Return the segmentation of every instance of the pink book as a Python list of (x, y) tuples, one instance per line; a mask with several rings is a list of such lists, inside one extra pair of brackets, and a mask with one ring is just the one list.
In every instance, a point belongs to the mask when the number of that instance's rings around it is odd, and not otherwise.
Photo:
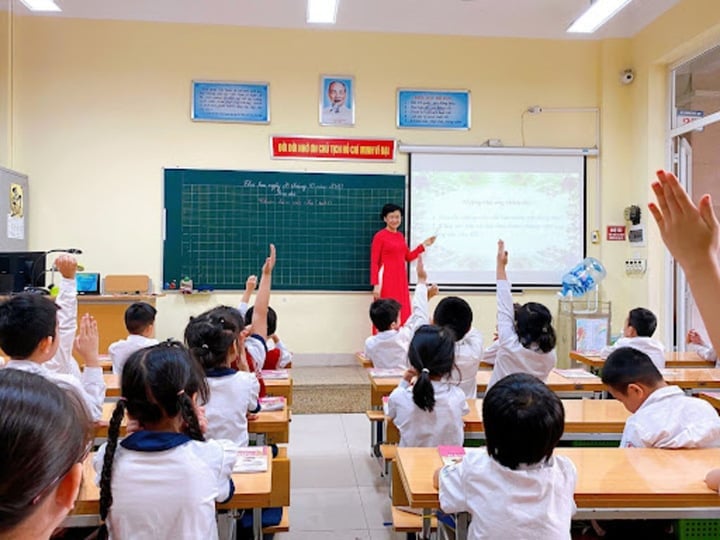
[(439, 446), (438, 451), (443, 462), (443, 465), (449, 465), (459, 463), (463, 458), (465, 454), (464, 448), (460, 446)]
[(233, 473), (251, 473), (264, 472), (268, 470), (268, 466), (267, 447), (262, 446), (260, 447), (243, 447), (239, 449), (236, 462), (233, 469)]
[(281, 396), (277, 396), (267, 397), (267, 396), (259, 399), (262, 411), (280, 411), (284, 409), (285, 405), (285, 397)]

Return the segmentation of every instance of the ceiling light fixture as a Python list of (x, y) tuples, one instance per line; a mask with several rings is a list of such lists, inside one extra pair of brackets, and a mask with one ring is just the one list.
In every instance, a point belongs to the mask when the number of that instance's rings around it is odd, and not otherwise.
[(20, 0), (29, 10), (33, 11), (56, 12), (60, 12), (61, 8), (56, 4), (54, 0)]
[(577, 19), (573, 22), (567, 30), (568, 33), (593, 33), (629, 3), (632, 0), (595, 0), (587, 10)]
[(308, 0), (307, 7), (307, 14), (306, 19), (308, 23), (335, 24), (339, 0)]

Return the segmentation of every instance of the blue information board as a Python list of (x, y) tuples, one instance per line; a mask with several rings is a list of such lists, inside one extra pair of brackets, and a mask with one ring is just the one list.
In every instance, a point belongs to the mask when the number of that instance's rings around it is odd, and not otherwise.
[(469, 90), (421, 90), (399, 89), (397, 93), (397, 128), (416, 128), (466, 130), (470, 129), (470, 115), (471, 111), (470, 94)]
[(269, 98), (269, 83), (193, 81), (192, 86), (192, 103), (191, 116), (193, 120), (200, 121), (252, 123), (265, 124), (270, 123)]

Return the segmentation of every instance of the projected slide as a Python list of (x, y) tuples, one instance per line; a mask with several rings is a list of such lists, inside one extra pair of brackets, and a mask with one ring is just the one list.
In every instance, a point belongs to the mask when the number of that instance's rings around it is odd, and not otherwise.
[(432, 281), (449, 285), (478, 285), (494, 283), (496, 243), (498, 238), (505, 240), (510, 256), (508, 274), (513, 283), (520, 285), (555, 285), (560, 283), (562, 274), (584, 257), (584, 164), (582, 156), (513, 156), (413, 154), (411, 158), (409, 229), (413, 246), (435, 233), (438, 237), (435, 245), (428, 249), (424, 260)]

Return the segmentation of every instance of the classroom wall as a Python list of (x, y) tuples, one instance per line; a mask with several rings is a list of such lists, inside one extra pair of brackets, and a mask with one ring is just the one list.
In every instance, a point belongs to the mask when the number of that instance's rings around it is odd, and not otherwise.
[[(15, 17), (15, 80), (14, 167), (30, 175), (32, 206), (30, 248), (82, 247), (85, 268), (106, 273), (148, 273), (159, 289), (161, 262), (162, 167), (178, 167), (406, 173), (407, 161), (402, 154), (395, 164), (372, 164), (271, 161), (268, 157), (269, 134), (309, 134), (394, 137), (413, 144), (479, 144), (489, 138), (500, 138), (508, 146), (520, 146), (520, 115), (528, 106), (559, 107), (602, 107), (600, 213), (597, 209), (595, 165), (589, 161), (589, 230), (599, 219), (603, 243), (588, 250), (607, 265), (610, 274), (603, 285), (603, 297), (613, 300), (614, 327), (619, 328), (629, 307), (649, 304), (653, 273), (632, 282), (622, 274), (628, 244), (604, 242), (605, 225), (623, 223), (623, 207), (647, 200), (646, 171), (656, 155), (640, 126), (656, 105), (641, 80), (629, 88), (619, 84), (619, 73), (638, 57), (649, 63), (657, 41), (652, 32), (638, 40), (564, 41), (349, 33), (130, 22), (89, 21), (35, 17)], [(270, 302), (279, 312), (282, 337), (298, 353), (339, 357), (359, 349), (368, 331), (369, 294), (312, 294), (278, 293)], [(191, 79), (270, 81), (273, 122), (269, 127), (189, 122)], [(400, 131), (395, 129), (394, 91), (399, 87), (470, 88), (473, 98), (473, 128), (470, 132)], [(593, 114), (557, 114), (528, 117), (524, 131), (528, 146), (592, 146), (596, 140)], [(317, 122), (319, 73), (355, 75), (357, 123), (355, 128), (321, 128)], [(159, 299), (158, 336), (180, 336), (188, 316), (220, 302), (236, 303), (239, 295), (221, 294), (188, 297), (171, 294)], [(476, 314), (476, 325), (489, 337), (496, 321), (493, 295), (468, 295)], [(519, 301), (541, 301), (556, 309), (554, 293), (525, 294)], [(635, 63), (639, 75), (647, 69)], [(313, 324), (289, 324), (310, 319)], [(688, 36), (696, 23), (688, 22)]]
[(10, 56), (11, 31), (10, 24), (12, 20), (7, 10), (8, 4), (8, 0), (0, 0), (0, 166), (7, 168), (11, 168), (9, 143), (10, 139), (10, 118), (9, 114), (10, 106), (10, 83), (11, 79), (9, 62)]

